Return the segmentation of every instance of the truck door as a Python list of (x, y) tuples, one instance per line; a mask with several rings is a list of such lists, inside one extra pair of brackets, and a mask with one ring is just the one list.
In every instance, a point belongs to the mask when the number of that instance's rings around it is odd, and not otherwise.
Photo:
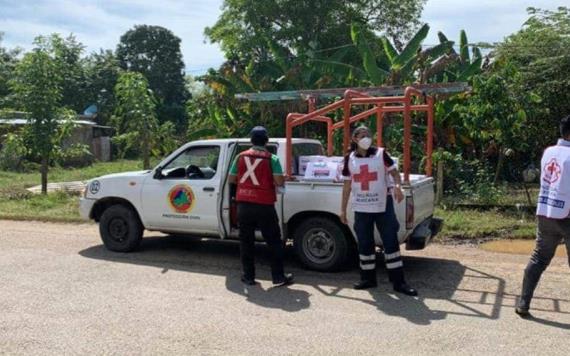
[[(237, 218), (237, 203), (235, 200), (235, 195), (236, 193), (235, 186), (231, 187), (227, 182), (224, 187), (225, 190), (223, 202), (223, 210), (222, 219), (223, 227), (230, 237), (236, 238), (239, 233)], [(232, 162), (238, 154), (252, 147), (251, 143), (241, 143), (235, 148), (230, 145), (232, 152), (228, 152), (228, 162)], [(279, 219), (281, 227), (283, 227), (283, 196), (280, 192), (277, 196), (277, 201), (275, 206)], [(270, 142), (266, 147), (269, 152), (276, 155), (278, 149), (278, 145), (274, 143)], [(260, 231), (256, 231), (256, 236), (258, 240), (262, 240)]]
[(149, 176), (144, 183), (141, 200), (144, 213), (148, 227), (168, 231), (178, 231), (192, 233), (219, 234), (218, 217), (218, 210), (217, 206), (220, 182), (219, 162), (221, 147), (217, 144), (191, 146), (165, 164), (159, 177)]

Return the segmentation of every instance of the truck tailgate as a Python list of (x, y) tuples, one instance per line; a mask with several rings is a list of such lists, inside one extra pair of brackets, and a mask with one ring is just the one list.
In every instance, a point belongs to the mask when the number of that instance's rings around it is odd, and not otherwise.
[(414, 202), (414, 226), (416, 226), (429, 217), (433, 215), (434, 207), (434, 181), (432, 177), (428, 177), (424, 175), (410, 175), (410, 182), (412, 194)]

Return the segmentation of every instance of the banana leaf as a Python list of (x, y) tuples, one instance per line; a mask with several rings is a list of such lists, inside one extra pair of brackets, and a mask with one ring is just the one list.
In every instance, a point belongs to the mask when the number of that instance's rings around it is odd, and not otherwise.
[(363, 62), (363, 66), (370, 79), (375, 85), (379, 85), (383, 84), (389, 73), (385, 71), (378, 67), (375, 57), (373, 53), (368, 45), (367, 39), (361, 26), (357, 24), (353, 24), (351, 27), (351, 35), (353, 42), (356, 46), (361, 56)]
[[(448, 38), (447, 38), (443, 32), (439, 31), (437, 34), (440, 42), (441, 43), (449, 42)], [(452, 46), (449, 53), (456, 53), (455, 48), (454, 50), (453, 46)], [(453, 40), (452, 42), (454, 43)]]
[(404, 49), (396, 58), (393, 62), (394, 66), (401, 67), (408, 63), (417, 53), (420, 48), (421, 50), (421, 44), (426, 37), (429, 31), (429, 24), (424, 24), (416, 34), (412, 38), (406, 45)]
[(442, 55), (450, 53), (453, 48), (454, 42), (452, 41), (446, 41), (422, 51), (421, 54), (422, 57), (427, 59), (428, 58), (432, 60), (434, 60), (442, 56)]
[(390, 62), (390, 65), (392, 65), (398, 56), (398, 53), (391, 43), (386, 37), (382, 37), (381, 41), (383, 45), (384, 51), (387, 57)]
[(283, 72), (286, 72), (290, 67), (286, 60), (289, 56), (289, 51), (278, 44), (275, 41), (269, 40), (267, 42), (271, 53), (276, 64), (280, 67)]
[(473, 47), (472, 52), (473, 50), (473, 61), (474, 61), (479, 58), (482, 58), (482, 54), (479, 48), (477, 47)]
[(464, 30), (461, 30), (460, 35), (460, 56), (463, 63), (466, 64), (470, 63), (470, 58), (469, 54), (468, 41), (466, 33)]
[(480, 57), (473, 61), (473, 63), (469, 64), (465, 70), (457, 77), (456, 81), (461, 82), (468, 81), (473, 75), (478, 74), (482, 71), (481, 70), (482, 58)]
[(399, 71), (399, 78), (398, 83), (393, 83), (391, 84), (397, 85), (402, 84), (412, 75), (415, 68), (416, 60), (415, 56), (407, 62)]

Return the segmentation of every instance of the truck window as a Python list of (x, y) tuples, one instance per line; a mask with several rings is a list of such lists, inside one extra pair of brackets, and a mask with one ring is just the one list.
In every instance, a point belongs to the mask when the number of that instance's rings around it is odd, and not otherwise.
[(184, 151), (171, 161), (163, 168), (163, 174), (165, 179), (181, 178), (196, 179), (210, 179), (214, 177), (218, 168), (218, 162), (220, 151), (220, 146), (193, 146)]
[(300, 156), (304, 156), (323, 155), (323, 148), (321, 144), (319, 143), (297, 143), (293, 144), (293, 155), (296, 157)]

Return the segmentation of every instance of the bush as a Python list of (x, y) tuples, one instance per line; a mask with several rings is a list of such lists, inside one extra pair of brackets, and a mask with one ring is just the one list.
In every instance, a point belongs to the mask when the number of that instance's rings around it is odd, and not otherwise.
[(56, 164), (62, 167), (68, 168), (73, 167), (80, 167), (78, 168), (89, 166), (93, 163), (94, 157), (88, 149), (87, 145), (81, 144), (74, 144), (69, 147), (64, 149), (61, 149), (56, 152), (55, 159)]
[(0, 199), (7, 200), (22, 200), (30, 198), (32, 195), (32, 193), (25, 189), (20, 187), (9, 187), (5, 188), (0, 188)]
[(17, 135), (13, 134), (7, 134), (0, 150), (0, 170), (11, 171), (21, 171), (23, 168), (25, 157), (27, 153), (27, 150), (25, 146), (21, 137)]

